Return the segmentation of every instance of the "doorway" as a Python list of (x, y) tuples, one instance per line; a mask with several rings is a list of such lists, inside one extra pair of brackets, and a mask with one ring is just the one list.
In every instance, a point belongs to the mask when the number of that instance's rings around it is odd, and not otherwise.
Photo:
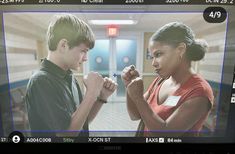
[(116, 83), (117, 81), (118, 87), (116, 91), (115, 91), (109, 99), (109, 101), (114, 102), (122, 102), (126, 100), (125, 93), (126, 93), (124, 85), (121, 79), (121, 74), (123, 69), (127, 66), (131, 65), (135, 65), (138, 70), (138, 67), (139, 69), (141, 56), (139, 51), (140, 47), (140, 40), (138, 36), (136, 35), (133, 35), (129, 36), (120, 36), (116, 38), (98, 37), (96, 39), (95, 45), (93, 49), (88, 53), (88, 61), (85, 66), (86, 73), (87, 72), (93, 71), (98, 72), (104, 77), (108, 77), (112, 78)]

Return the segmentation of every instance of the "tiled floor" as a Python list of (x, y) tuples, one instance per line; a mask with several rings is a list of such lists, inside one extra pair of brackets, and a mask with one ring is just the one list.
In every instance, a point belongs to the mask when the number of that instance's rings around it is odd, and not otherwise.
[(90, 131), (90, 136), (120, 136), (125, 137), (130, 136), (134, 136), (135, 132), (136, 129), (137, 131), (137, 128), (139, 121), (132, 121), (129, 117), (128, 113), (127, 112), (127, 108), (125, 103), (113, 103), (109, 102), (108, 104), (103, 105), (103, 106), (95, 119), (90, 123), (89, 127), (91, 132)]

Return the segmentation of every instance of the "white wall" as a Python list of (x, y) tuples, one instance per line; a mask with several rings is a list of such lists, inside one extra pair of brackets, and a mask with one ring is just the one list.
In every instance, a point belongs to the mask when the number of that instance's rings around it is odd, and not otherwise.
[[(39, 64), (36, 58), (37, 46), (37, 41), (30, 38), (27, 38), (23, 36), (20, 36), (16, 34), (12, 34), (8, 32), (5, 32), (5, 37), (6, 51), (9, 79), (10, 83), (27, 79), (31, 76), (33, 71), (38, 68)], [(19, 52), (16, 51), (18, 50)], [(33, 52), (28, 52), (31, 51)]]
[(210, 34), (205, 35), (203, 38), (208, 42), (209, 48), (209, 52), (205, 54), (205, 55), (204, 59), (199, 62), (198, 66), (198, 70), (201, 75), (207, 80), (219, 83), (221, 82), (222, 72), (224, 56), (225, 48), (225, 36), (226, 38), (225, 28), (224, 31), (216, 33)]

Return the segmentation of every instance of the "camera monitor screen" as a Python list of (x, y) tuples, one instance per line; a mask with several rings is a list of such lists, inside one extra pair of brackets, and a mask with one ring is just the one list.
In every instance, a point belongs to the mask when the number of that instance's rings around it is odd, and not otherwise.
[[(235, 92), (234, 65), (235, 53), (234, 4), (233, 0), (203, 1), (194, 1), (188, 0), (182, 1), (166, 0), (162, 1), (128, 0), (116, 2), (101, 0), (97, 1), (89, 0), (74, 1), (56, 0), (52, 1), (46, 0), (31, 1), (23, 0), (2, 0), (0, 12), (1, 23), (0, 78), (0, 143), (45, 143), (49, 144), (58, 143), (104, 143), (108, 145), (114, 143), (145, 143), (165, 144), (172, 143), (178, 144), (185, 143), (234, 143), (235, 139), (234, 132)], [(122, 147), (111, 147), (118, 149)]]

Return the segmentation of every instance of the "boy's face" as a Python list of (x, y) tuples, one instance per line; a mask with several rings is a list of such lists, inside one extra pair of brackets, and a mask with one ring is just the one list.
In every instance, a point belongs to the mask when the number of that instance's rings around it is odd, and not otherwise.
[(83, 43), (79, 44), (79, 45), (67, 50), (64, 54), (64, 56), (65, 62), (68, 68), (69, 69), (78, 70), (81, 66), (83, 62), (87, 61), (87, 56), (89, 49), (85, 43)]

